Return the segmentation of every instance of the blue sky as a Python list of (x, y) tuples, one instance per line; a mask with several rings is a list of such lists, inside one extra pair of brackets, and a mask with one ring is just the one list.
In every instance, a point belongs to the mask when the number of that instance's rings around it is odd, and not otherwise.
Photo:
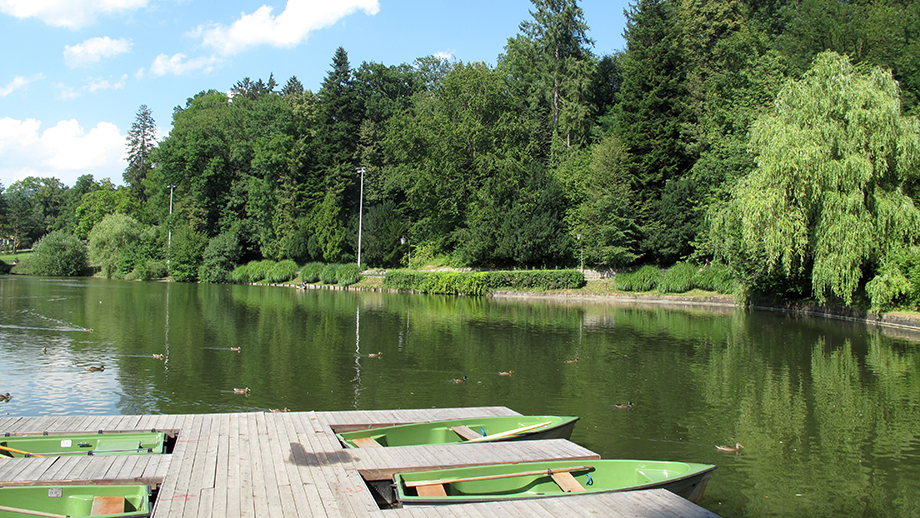
[[(227, 0), (219, 2), (196, 0), (0, 0), (0, 184), (5, 188), (27, 176), (56, 177), (69, 186), (84, 173), (123, 184), (125, 138), (140, 106), (146, 104), (152, 111), (161, 139), (168, 134), (173, 109), (200, 91), (211, 89), (226, 91), (242, 78), (267, 79), (272, 72), (280, 85), (296, 75), (306, 88), (317, 91), (330, 66), (336, 47), (343, 46), (354, 69), (365, 61), (394, 65), (413, 62), (418, 56), (439, 55), (466, 62), (481, 61), (494, 65), (508, 38), (517, 35), (520, 22), (530, 19), (530, 0), (468, 0), (464, 2), (422, 2), (399, 0)], [(624, 12), (629, 0), (581, 0), (598, 56), (623, 49)]]

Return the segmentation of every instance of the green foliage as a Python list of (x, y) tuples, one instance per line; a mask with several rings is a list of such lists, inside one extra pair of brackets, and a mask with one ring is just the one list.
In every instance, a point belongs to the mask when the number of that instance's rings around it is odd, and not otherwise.
[(583, 273), (576, 270), (536, 270), (473, 272), (422, 272), (407, 270), (392, 270), (385, 275), (384, 286), (394, 289), (418, 291), (422, 293), (472, 295), (484, 295), (496, 289), (531, 290), (544, 290), (573, 289), (583, 286), (585, 282)]
[(736, 281), (732, 272), (731, 268), (726, 265), (718, 263), (711, 263), (699, 269), (694, 277), (693, 282), (694, 286), (702, 290), (713, 291), (724, 294), (730, 294), (735, 292), (736, 285)]
[(299, 268), (296, 262), (288, 259), (277, 262), (268, 270), (265, 277), (265, 281), (269, 283), (282, 283), (287, 282), (293, 279), (297, 276)]
[(58, 230), (50, 233), (41, 238), (35, 245), (29, 267), (29, 272), (34, 275), (55, 276), (75, 276), (82, 275), (86, 269), (88, 252), (85, 244), (73, 235), (62, 230)]
[(155, 241), (156, 229), (149, 229), (130, 216), (123, 214), (111, 214), (104, 217), (89, 233), (89, 259), (91, 263), (100, 267), (100, 272), (107, 278), (122, 278), (133, 270), (137, 264), (142, 264), (147, 260), (152, 258), (152, 246)]
[(303, 282), (310, 283), (316, 283), (320, 281), (320, 274), (325, 266), (324, 263), (318, 262), (310, 262), (301, 267), (300, 272), (300, 277)]
[(33, 254), (28, 255), (30, 256), (20, 259), (19, 263), (12, 266), (9, 273), (19, 275), (30, 275), (30, 264), (33, 258)]
[(342, 266), (338, 264), (326, 264), (320, 272), (319, 276), (319, 280), (323, 283), (332, 285), (338, 283), (337, 272)]
[(137, 265), (132, 272), (125, 276), (125, 280), (137, 280), (146, 281), (165, 278), (170, 274), (164, 260), (148, 260), (141, 264)]
[(202, 263), (204, 251), (207, 244), (205, 236), (191, 229), (190, 225), (181, 225), (173, 232), (170, 252), (169, 267), (170, 278), (178, 282), (195, 282)]
[(618, 273), (615, 279), (616, 288), (623, 291), (642, 292), (646, 292), (651, 291), (657, 288), (661, 277), (661, 272), (658, 267), (650, 265), (646, 265), (633, 272), (626, 272)]
[(203, 254), (203, 261), (199, 269), (198, 277), (200, 282), (221, 283), (226, 283), (232, 280), (231, 274), (236, 263), (240, 258), (242, 251), (237, 234), (233, 232), (225, 232), (209, 240), (208, 245)]
[(244, 284), (252, 283), (251, 278), (249, 271), (249, 264), (237, 266), (230, 274), (230, 279), (233, 283)]
[(249, 282), (253, 283), (262, 281), (267, 279), (270, 271), (275, 266), (276, 262), (271, 260), (250, 261), (246, 266), (245, 274), (248, 276), (248, 281), (241, 281), (244, 282)]
[[(920, 124), (914, 119), (901, 116), (897, 86), (889, 73), (877, 68), (856, 68), (845, 58), (831, 52), (818, 55), (812, 69), (800, 80), (789, 83), (776, 100), (774, 112), (758, 119), (752, 131), (751, 149), (756, 155), (757, 169), (737, 185), (729, 204), (713, 208), (711, 236), (717, 252), (730, 264), (745, 271), (750, 284), (775, 271), (790, 278), (803, 275), (810, 280), (813, 295), (823, 303), (831, 294), (850, 304), (861, 283), (872, 280), (874, 265), (891, 263), (893, 253), (917, 241), (920, 213), (907, 193), (916, 184), (920, 155)], [(893, 278), (873, 284), (873, 293), (883, 298), (871, 301), (874, 306), (890, 302), (890, 295), (898, 284)]]
[[(831, 0), (637, 0), (628, 8), (625, 51), (599, 58), (592, 56), (587, 22), (577, 0), (532, 0), (532, 11), (492, 66), (427, 57), (394, 67), (366, 61), (353, 71), (344, 48), (337, 49), (322, 87), (314, 94), (292, 77), (279, 92), (276, 80), (240, 80), (229, 93), (214, 90), (198, 93), (173, 112), (170, 134), (156, 146), (152, 113), (142, 105), (129, 135), (125, 188), (84, 175), (69, 189), (54, 179), (29, 177), (0, 192), (0, 228), (19, 248), (58, 228), (83, 238), (109, 214), (129, 214), (141, 227), (132, 242), (105, 251), (105, 276), (143, 278), (152, 275), (151, 262), (165, 260), (167, 231), (175, 233), (170, 265), (176, 279), (250, 282), (248, 267), (229, 271), (237, 260), (353, 262), (357, 254), (358, 208), (363, 200), (363, 260), (372, 266), (406, 266), (410, 244), (413, 268), (433, 264), (495, 268), (571, 266), (583, 255), (586, 266), (629, 267), (638, 259), (663, 266), (694, 256), (713, 256), (733, 273), (713, 276), (709, 284), (741, 282), (746, 290), (790, 297), (849, 298), (864, 289), (877, 305), (909, 304), (912, 296), (903, 281), (912, 277), (892, 254), (916, 244), (917, 217), (912, 199), (918, 196), (916, 124), (899, 113), (898, 93), (905, 113), (919, 113), (918, 2), (835, 2)], [(847, 54), (853, 62), (890, 68), (901, 89), (885, 74), (869, 68), (803, 71), (825, 48)], [(439, 279), (432, 289), (476, 293), (491, 289), (486, 275)], [(235, 232), (241, 255), (231, 253), (210, 240)], [(359, 198), (358, 166), (366, 167), (363, 198)], [(777, 97), (786, 78), (798, 79)]]
[(341, 266), (336, 272), (336, 279), (338, 285), (347, 286), (357, 283), (362, 279), (361, 268), (356, 263), (349, 263)]
[(679, 262), (670, 267), (660, 275), (657, 288), (661, 293), (682, 293), (692, 290), (696, 285), (695, 281), (698, 273), (699, 267), (687, 262)]

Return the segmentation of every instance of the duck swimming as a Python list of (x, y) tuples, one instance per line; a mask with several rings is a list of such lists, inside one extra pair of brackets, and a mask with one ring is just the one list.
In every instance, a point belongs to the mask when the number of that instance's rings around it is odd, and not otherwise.
[(155, 359), (159, 359), (160, 360), (164, 359), (164, 355), (162, 354), (154, 354), (151, 356)]
[(250, 392), (249, 386), (245, 388), (233, 388), (234, 394), (239, 394), (248, 395)]
[(502, 376), (512, 376), (513, 374), (513, 370), (511, 370), (507, 371), (499, 372), (499, 375)]
[(630, 400), (625, 404), (615, 404), (614, 407), (618, 409), (629, 409), (633, 406)]
[(717, 451), (728, 452), (737, 452), (743, 447), (740, 443), (736, 442), (736, 445), (733, 447), (724, 445), (716, 446)]
[(376, 353), (372, 353), (368, 354), (368, 357), (371, 358), (380, 358), (382, 354), (382, 352), (378, 352)]
[(466, 375), (465, 375), (461, 378), (451, 380), (451, 382), (457, 384), (461, 383), (465, 383), (467, 380), (468, 379)]
[(88, 371), (93, 372), (104, 371), (105, 367), (106, 366), (103, 365), (99, 366), (89, 366), (85, 368)]
[(0, 402), (6, 402), (11, 400), (12, 398), (11, 394), (8, 392), (4, 394), (0, 394)]

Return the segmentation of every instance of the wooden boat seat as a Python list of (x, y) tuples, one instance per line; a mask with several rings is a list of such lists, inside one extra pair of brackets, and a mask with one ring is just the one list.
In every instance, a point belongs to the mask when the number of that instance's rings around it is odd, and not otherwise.
[(567, 493), (572, 492), (584, 492), (587, 490), (568, 472), (555, 472), (551, 474), (552, 479), (556, 482), (563, 491)]
[(447, 496), (443, 484), (429, 484), (416, 487), (417, 494), (424, 497), (441, 496)]
[(382, 448), (383, 446), (379, 443), (372, 437), (367, 437), (365, 438), (357, 438), (352, 440), (353, 443), (360, 448)]
[(126, 509), (125, 505), (126, 501), (125, 497), (121, 496), (94, 496), (90, 515), (94, 516), (125, 513)]
[(450, 429), (465, 439), (471, 440), (483, 437), (484, 436), (475, 431), (464, 425), (458, 426), (451, 427)]

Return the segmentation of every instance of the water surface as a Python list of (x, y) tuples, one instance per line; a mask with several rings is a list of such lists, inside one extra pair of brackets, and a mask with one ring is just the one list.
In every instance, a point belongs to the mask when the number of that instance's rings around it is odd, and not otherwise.
[[(736, 310), (623, 306), (478, 298), (296, 290), (291, 288), (132, 282), (0, 276), (0, 393), (11, 392), (13, 400), (0, 405), (0, 416), (246, 412), (288, 407), (292, 411), (503, 405), (523, 413), (581, 415), (572, 439), (606, 458), (641, 458), (714, 463), (719, 465), (700, 505), (725, 517), (800, 516), (920, 516), (920, 343), (913, 333), (886, 331), (869, 325)], [(715, 445), (743, 443), (740, 455), (716, 451)], [(250, 396), (236, 395), (233, 388), (250, 388)], [(633, 402), (630, 410), (617, 409), (615, 404)], [(106, 370), (92, 373), (86, 367), (103, 365)]]

